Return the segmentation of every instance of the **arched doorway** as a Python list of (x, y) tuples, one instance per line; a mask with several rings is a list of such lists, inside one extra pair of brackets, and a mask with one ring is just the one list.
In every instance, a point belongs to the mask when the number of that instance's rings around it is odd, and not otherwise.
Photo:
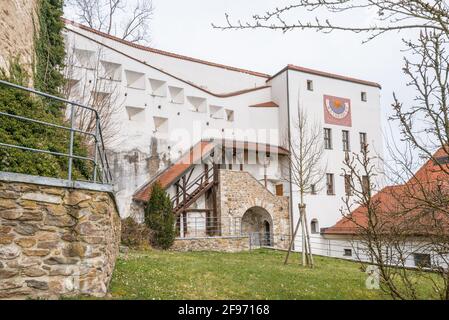
[(252, 207), (246, 211), (242, 217), (241, 224), (241, 230), (244, 235), (248, 235), (250, 238), (252, 246), (273, 246), (272, 235), (272, 226), (273, 224), (271, 216), (268, 211), (261, 207)]

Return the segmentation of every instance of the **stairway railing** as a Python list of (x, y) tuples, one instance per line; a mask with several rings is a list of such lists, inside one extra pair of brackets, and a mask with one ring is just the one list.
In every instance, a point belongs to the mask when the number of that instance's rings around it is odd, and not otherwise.
[[(68, 153), (26, 147), (21, 145), (0, 142), (0, 147), (18, 149), (41, 154), (48, 154), (60, 157), (64, 157), (68, 158), (68, 168), (67, 179), (72, 182), (73, 164), (73, 159), (89, 161), (93, 164), (93, 170), (92, 175), (89, 179), (90, 182), (105, 184), (113, 184), (112, 176), (104, 144), (102, 130), (100, 122), (100, 117), (96, 109), (52, 95), (1, 80), (0, 85), (6, 86), (12, 88), (27, 92), (56, 101), (63, 103), (68, 107), (69, 120), (70, 126), (65, 126), (29, 118), (4, 112), (0, 112), (0, 116), (12, 118), (25, 122), (34, 123), (67, 131), (69, 131), (70, 135), (68, 149)], [(75, 133), (90, 136), (94, 138), (94, 147), (93, 156), (81, 156), (74, 154)], [(81, 129), (76, 129), (76, 108), (80, 108), (85, 110), (91, 112), (95, 122), (95, 132), (87, 132)]]
[(202, 191), (210, 187), (214, 182), (214, 176), (213, 178), (214, 170), (213, 166), (204, 171), (190, 183), (186, 187), (181, 186), (181, 190), (178, 191), (171, 199), (175, 213), (177, 213), (181, 209), (188, 206), (189, 202)]

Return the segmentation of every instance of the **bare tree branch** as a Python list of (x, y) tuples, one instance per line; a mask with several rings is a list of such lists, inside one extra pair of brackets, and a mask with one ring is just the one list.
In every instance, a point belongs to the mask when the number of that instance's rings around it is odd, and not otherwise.
[(92, 28), (121, 38), (133, 42), (146, 44), (150, 44), (150, 24), (154, 11), (154, 7), (151, 0), (133, 0), (129, 1), (119, 0), (68, 0), (67, 5), (68, 9), (73, 10), (76, 14), (76, 18), (77, 22), (87, 25)]

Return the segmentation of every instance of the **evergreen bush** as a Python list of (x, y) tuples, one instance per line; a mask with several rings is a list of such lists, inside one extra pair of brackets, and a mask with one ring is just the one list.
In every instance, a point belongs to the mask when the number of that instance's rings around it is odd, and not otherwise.
[(153, 245), (160, 248), (165, 249), (170, 248), (174, 241), (175, 237), (175, 229), (174, 227), (175, 221), (172, 204), (169, 196), (159, 183), (157, 182), (152, 186), (151, 196), (146, 208), (145, 215), (145, 221), (149, 228), (154, 232), (153, 239)]

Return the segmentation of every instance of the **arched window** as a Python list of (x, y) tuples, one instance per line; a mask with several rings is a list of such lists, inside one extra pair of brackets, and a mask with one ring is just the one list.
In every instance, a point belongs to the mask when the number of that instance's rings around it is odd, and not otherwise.
[(320, 233), (319, 232), (319, 228), (318, 221), (317, 219), (313, 219), (311, 222), (311, 233), (314, 234)]

